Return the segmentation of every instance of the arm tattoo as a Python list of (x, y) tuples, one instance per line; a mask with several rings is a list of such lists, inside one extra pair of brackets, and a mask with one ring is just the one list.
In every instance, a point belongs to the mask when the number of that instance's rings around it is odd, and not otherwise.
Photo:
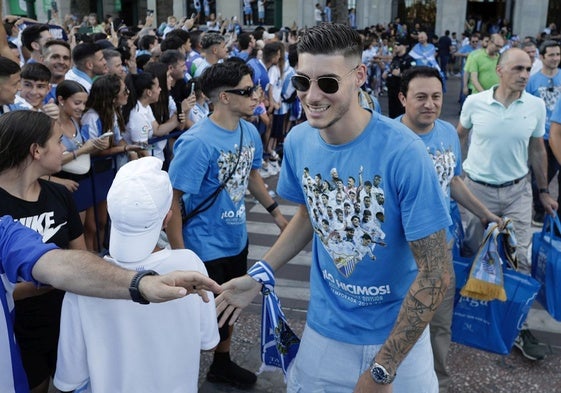
[(376, 356), (377, 361), (389, 368), (394, 372), (418, 339), (432, 318), (442, 300), (450, 282), (452, 265), (450, 252), (447, 247), (445, 229), (424, 238), (410, 243), (411, 248), (418, 267), (418, 275), (410, 287), (401, 307), (397, 320), (391, 333), (380, 351)]

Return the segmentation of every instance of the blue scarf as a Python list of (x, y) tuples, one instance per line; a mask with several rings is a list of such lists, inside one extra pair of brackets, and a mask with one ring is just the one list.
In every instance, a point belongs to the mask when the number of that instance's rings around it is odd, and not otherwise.
[(295, 357), (299, 347), (300, 340), (293, 332), (288, 325), (286, 318), (281, 308), (280, 300), (274, 291), (275, 280), (273, 270), (266, 261), (261, 260), (256, 263), (249, 269), (248, 274), (254, 279), (263, 285), (261, 290), (263, 297), (261, 332), (261, 351), (262, 365), (258, 373), (276, 368), (281, 368), (284, 374), (286, 375), (289, 364)]

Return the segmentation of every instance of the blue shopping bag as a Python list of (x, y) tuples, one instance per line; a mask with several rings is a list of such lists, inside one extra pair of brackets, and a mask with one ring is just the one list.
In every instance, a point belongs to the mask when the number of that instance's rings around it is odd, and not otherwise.
[(552, 317), (561, 322), (561, 223), (557, 215), (554, 217), (547, 215), (541, 232), (537, 232), (533, 236), (532, 251), (532, 276), (543, 285), (538, 294), (537, 299), (541, 305), (545, 308)]
[(454, 268), (456, 276), (456, 292), (452, 323), (452, 341), (464, 345), (499, 354), (509, 354), (516, 338), (525, 320), (539, 289), (540, 285), (536, 280), (503, 265), (504, 286), (507, 298), (504, 302), (498, 300), (484, 301), (461, 296), (460, 291), (467, 280), (473, 262), (472, 258), (462, 258), (454, 257)]
[(460, 256), (462, 250), (464, 239), (464, 232), (461, 215), (457, 202), (452, 199), (450, 202), (450, 214), (452, 221), (452, 223), (449, 229), (453, 236), (452, 254), (455, 256)]

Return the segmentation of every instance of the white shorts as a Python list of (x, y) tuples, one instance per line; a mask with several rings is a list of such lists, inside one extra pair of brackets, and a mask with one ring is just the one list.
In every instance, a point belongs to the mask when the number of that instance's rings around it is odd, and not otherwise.
[[(306, 325), (298, 353), (288, 370), (287, 379), (287, 393), (337, 393), (352, 392), (361, 374), (369, 368), (372, 360), (382, 345), (359, 345), (344, 343), (324, 337)], [(438, 382), (434, 369), (428, 326), (398, 368), (396, 378), (393, 383), (393, 393), (438, 393)]]

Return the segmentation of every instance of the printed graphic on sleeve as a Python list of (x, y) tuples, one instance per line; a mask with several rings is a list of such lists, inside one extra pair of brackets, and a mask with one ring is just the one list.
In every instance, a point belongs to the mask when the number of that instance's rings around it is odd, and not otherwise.
[(348, 176), (345, 182), (339, 175), (336, 168), (330, 170), (330, 179), (323, 179), (320, 173), (311, 176), (308, 168), (305, 169), (302, 178), (302, 185), (306, 198), (311, 217), (313, 228), (340, 273), (347, 278), (351, 276), (357, 264), (365, 259), (373, 261), (377, 258), (374, 251), (377, 246), (386, 246), (384, 241), (385, 235), (381, 227), (384, 221), (384, 195), (381, 176), (375, 175), (372, 180), (363, 180), (363, 170), (361, 166), (356, 176)]
[(448, 197), (450, 197), (449, 185), (454, 175), (454, 171), (457, 164), (457, 158), (451, 147), (446, 148), (442, 145), (440, 149), (434, 149), (426, 148), (432, 160), (436, 170), (440, 186), (444, 194)]

